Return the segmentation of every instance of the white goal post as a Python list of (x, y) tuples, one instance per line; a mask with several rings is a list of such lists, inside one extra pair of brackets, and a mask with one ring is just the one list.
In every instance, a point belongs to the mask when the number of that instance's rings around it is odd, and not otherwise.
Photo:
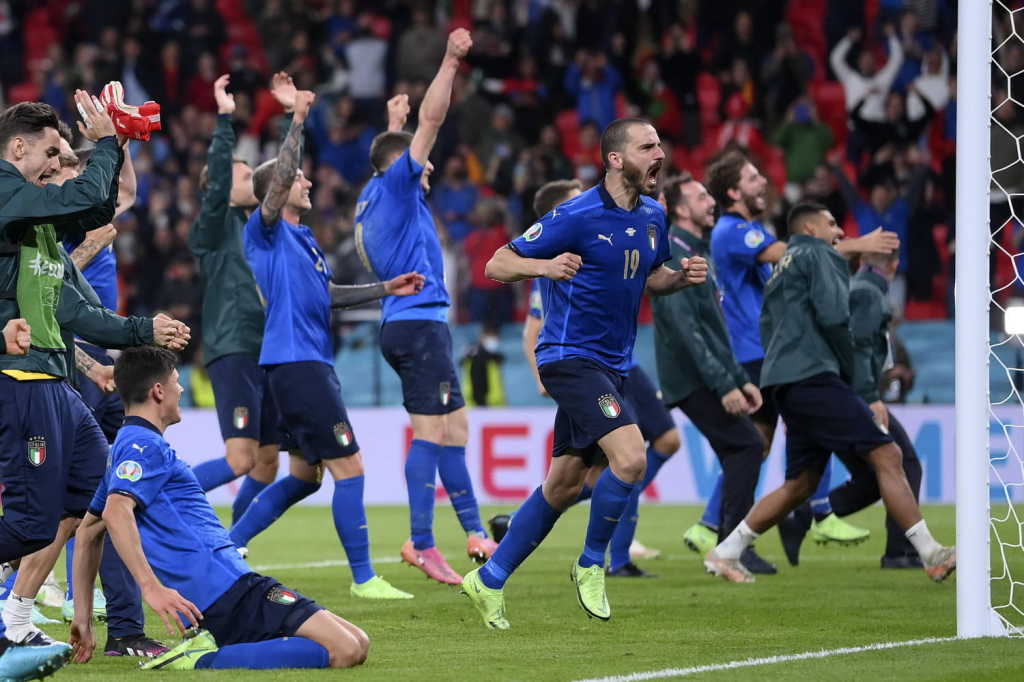
[[(960, 0), (958, 11), (956, 161), (955, 337), (956, 427), (956, 531), (958, 558), (956, 581), (957, 636), (965, 638), (1004, 635), (1007, 629), (992, 605), (990, 540), (989, 437), (990, 411), (989, 378), (990, 281), (989, 276), (990, 223), (989, 196), (991, 178), (990, 149), (993, 0)], [(1009, 11), (996, 0), (997, 11)]]

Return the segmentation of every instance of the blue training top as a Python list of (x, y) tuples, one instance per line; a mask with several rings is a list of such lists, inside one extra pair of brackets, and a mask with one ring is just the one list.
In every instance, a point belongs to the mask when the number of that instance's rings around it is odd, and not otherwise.
[(601, 184), (559, 205), (508, 246), (526, 258), (551, 259), (567, 251), (579, 255), (584, 263), (574, 278), (568, 281), (543, 280), (540, 285), (544, 322), (536, 352), (538, 366), (573, 357), (590, 358), (621, 374), (627, 374), (631, 367), (640, 304), (649, 274), (670, 258), (665, 212), (654, 199), (643, 195), (632, 210), (621, 209)]
[(365, 265), (382, 281), (413, 271), (423, 274), (426, 279), (423, 290), (416, 294), (404, 297), (388, 296), (383, 299), (382, 323), (400, 320), (429, 320), (443, 322), (447, 320), (450, 298), (445, 287), (443, 253), (433, 218), (420, 183), (423, 168), (406, 150), (390, 167), (372, 177), (360, 194), (355, 211), (355, 234), (358, 251)]
[(111, 449), (111, 463), (91, 502), (90, 513), (101, 516), (109, 494), (124, 494), (137, 502), (135, 517), (143, 550), (152, 569), (164, 585), (177, 591), (204, 612), (242, 576), (254, 572), (241, 557), (215, 514), (190, 467), (179, 458), (155, 426), (140, 417), (128, 416)]
[(764, 287), (772, 272), (772, 265), (757, 260), (760, 253), (778, 240), (757, 221), (747, 221), (737, 213), (724, 213), (715, 224), (711, 236), (711, 254), (717, 279), (722, 295), (722, 304), (726, 325), (737, 360), (742, 363), (764, 359), (764, 354), (759, 329), (759, 320), (763, 301)]
[(244, 231), (245, 252), (266, 306), (264, 337), (259, 361), (262, 366), (307, 361), (318, 361), (333, 366), (333, 342), (331, 332), (331, 311), (329, 285), (332, 275), (330, 268), (310, 229), (304, 225), (294, 225), (281, 218), (272, 226), (265, 226), (259, 208), (250, 215)]

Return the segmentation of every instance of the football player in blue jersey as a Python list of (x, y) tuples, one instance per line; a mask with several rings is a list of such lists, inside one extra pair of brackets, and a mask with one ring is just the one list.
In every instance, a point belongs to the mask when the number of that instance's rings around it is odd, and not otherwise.
[(375, 173), (359, 196), (355, 212), (357, 248), (366, 266), (383, 280), (411, 270), (426, 274), (425, 289), (414, 296), (384, 298), (379, 342), (385, 358), (401, 379), (404, 405), (412, 424), (413, 438), (405, 464), (410, 510), (410, 539), (401, 547), (401, 559), (441, 583), (458, 585), (462, 579), (436, 547), (433, 532), (435, 483), (438, 473), (467, 537), (467, 555), (479, 562), (485, 561), (497, 547), (484, 530), (465, 458), (468, 428), (465, 404), (452, 354), (452, 338), (447, 322), (451, 302), (445, 286), (443, 254), (435, 223), (425, 197), (433, 167), (428, 158), (448, 110), (455, 74), (472, 45), (471, 35), (464, 28), (451, 32), (443, 61), (420, 106), (416, 131), (412, 135), (401, 131), (405, 116), (374, 139), (369, 157)]
[(487, 275), (505, 283), (540, 277), (545, 321), (535, 353), (542, 383), (557, 404), (552, 466), (544, 482), (518, 510), (506, 536), (487, 564), (467, 574), (461, 585), (489, 628), (508, 629), (502, 588), (510, 575), (544, 539), (563, 511), (576, 501), (589, 470), (603, 454), (609, 464), (594, 486), (584, 550), (569, 570), (579, 603), (588, 615), (605, 621), (612, 616), (605, 591), (605, 554), (614, 531), (647, 468), (644, 442), (633, 408), (622, 394), (636, 339), (637, 316), (644, 291), (661, 296), (706, 280), (708, 264), (698, 257), (682, 261), (679, 271), (665, 267), (669, 252), (665, 211), (653, 197), (665, 155), (656, 129), (645, 119), (630, 118), (614, 121), (601, 136), (601, 151), (607, 174), (596, 187), (559, 206), (530, 227), (524, 234), (496, 252), (487, 265)]
[(335, 370), (330, 311), (338, 293), (361, 293), (344, 301), (349, 306), (387, 295), (410, 295), (423, 289), (424, 276), (408, 272), (385, 282), (357, 287), (340, 287), (331, 283), (331, 270), (310, 229), (300, 223), (302, 214), (310, 210), (310, 182), (299, 169), (303, 125), (315, 95), (310, 91), (297, 91), (291, 125), (276, 159), (261, 164), (253, 174), (253, 187), (260, 206), (248, 219), (243, 236), (247, 258), (266, 305), (265, 331), (259, 362), (267, 371), (270, 395), (281, 416), (282, 446), (291, 453), (290, 474), (262, 490), (231, 530), (232, 540), (240, 547), (278, 518), (285, 509), (319, 489), (325, 468), (335, 480), (332, 509), (335, 526), (348, 558), (354, 580), (349, 591), (356, 597), (375, 599), (412, 599), (412, 595), (397, 589), (375, 573), (370, 558), (368, 526), (363, 502), (364, 472), (361, 454), (343, 402), (339, 381)]
[[(723, 296), (722, 305), (728, 331), (735, 355), (754, 383), (759, 385), (764, 354), (758, 326), (765, 283), (787, 247), (785, 242), (777, 240), (760, 221), (766, 207), (767, 178), (740, 151), (730, 151), (714, 162), (707, 170), (707, 187), (723, 211), (712, 230), (711, 253)], [(831, 473), (830, 463), (822, 476), (820, 486), (811, 497), (809, 514), (815, 518), (814, 537), (819, 542), (846, 545), (859, 543), (867, 539), (869, 531), (851, 525), (834, 514), (828, 501)], [(686, 544), (703, 555), (715, 545), (720, 517), (722, 480), (720, 476), (701, 522), (691, 527), (684, 536)], [(888, 253), (898, 247), (898, 238), (892, 233), (879, 229), (860, 238), (843, 240), (837, 248), (843, 256), (867, 252)], [(765, 396), (764, 404), (751, 416), (765, 440), (765, 455), (770, 449), (778, 419), (778, 412), (770, 396)], [(794, 523), (782, 523), (780, 529), (787, 556), (794, 565), (798, 559), (790, 531)], [(758, 573), (774, 573), (776, 568), (756, 555), (747, 554), (750, 558), (759, 560), (746, 567)]]
[(77, 662), (88, 662), (93, 652), (91, 583), (95, 579), (105, 534), (109, 533), (116, 548), (141, 589), (143, 597), (170, 630), (184, 631), (183, 625), (203, 627), (198, 634), (142, 666), (146, 669), (312, 668), (357, 666), (366, 660), (370, 640), (361, 629), (269, 577), (254, 573), (242, 558), (212, 509), (191, 468), (179, 458), (163, 436), (166, 429), (181, 420), (179, 402), (182, 393), (174, 353), (151, 346), (126, 350), (115, 364), (115, 379), (128, 413), (111, 451), (111, 463), (77, 533), (74, 579), (77, 585), (71, 640)]
[[(655, 577), (636, 565), (632, 558), (656, 558), (660, 553), (644, 546), (635, 540), (640, 495), (667, 461), (680, 447), (680, 434), (660, 398), (660, 392), (653, 384), (645, 371), (633, 362), (628, 372), (623, 390), (624, 396), (636, 413), (641, 433), (648, 444), (646, 473), (643, 480), (635, 489), (610, 541), (610, 560), (606, 572), (609, 577)], [(533, 279), (529, 309), (523, 332), (524, 353), (538, 384), (541, 394), (547, 396), (536, 363), (535, 349), (543, 324), (544, 315), (540, 279)], [(558, 180), (546, 184), (537, 190), (533, 204), (535, 215), (546, 215), (562, 203), (580, 194), (583, 188), (578, 180)], [(595, 466), (589, 473), (576, 502), (590, 499), (601, 468)]]

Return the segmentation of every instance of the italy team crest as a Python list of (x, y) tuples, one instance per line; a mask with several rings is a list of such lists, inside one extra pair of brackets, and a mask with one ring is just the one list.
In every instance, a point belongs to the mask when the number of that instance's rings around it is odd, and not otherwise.
[(652, 224), (647, 224), (647, 234), (650, 247), (652, 251), (655, 251), (657, 247), (657, 231), (656, 227)]
[(443, 406), (448, 406), (450, 400), (451, 394), (451, 386), (449, 382), (441, 382), (439, 388), (439, 395), (441, 402)]
[(288, 606), (292, 605), (297, 601), (297, 597), (295, 593), (282, 587), (278, 586), (271, 589), (266, 595), (267, 600), (271, 602)]
[(336, 424), (333, 428), (333, 432), (336, 439), (340, 446), (347, 447), (351, 445), (354, 440), (351, 428), (348, 423), (343, 421)]
[(28, 460), (33, 466), (38, 467), (42, 465), (46, 459), (46, 442), (44, 437), (33, 437), (28, 440), (28, 444), (27, 456)]
[(604, 394), (598, 400), (598, 404), (602, 412), (607, 418), (612, 419), (617, 418), (621, 413), (621, 408), (615, 396), (611, 394)]
[(249, 424), (249, 412), (247, 407), (241, 406), (235, 408), (233, 412), (233, 422), (234, 428), (238, 430), (245, 429)]

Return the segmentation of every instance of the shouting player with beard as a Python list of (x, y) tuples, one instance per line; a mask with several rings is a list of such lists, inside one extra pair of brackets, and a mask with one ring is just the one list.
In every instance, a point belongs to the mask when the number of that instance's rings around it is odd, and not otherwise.
[(646, 465), (644, 441), (631, 405), (622, 394), (635, 343), (637, 315), (644, 290), (660, 296), (706, 280), (707, 264), (701, 257), (683, 260), (679, 271), (664, 267), (669, 255), (666, 214), (655, 199), (659, 172), (665, 157), (657, 131), (644, 119), (630, 118), (614, 121), (603, 134), (600, 146), (607, 173), (599, 185), (557, 207), (506, 247), (499, 249), (485, 267), (488, 276), (505, 283), (542, 277), (541, 295), (546, 318), (535, 353), (542, 383), (557, 404), (552, 465), (544, 482), (522, 505), (497, 550), (484, 566), (467, 574), (461, 586), (490, 628), (508, 630), (503, 591), (505, 581), (543, 540), (563, 511), (576, 501), (589, 469), (607, 458), (608, 466), (594, 487), (584, 549), (570, 573), (580, 605), (589, 616), (608, 621), (611, 614), (605, 591), (604, 562), (610, 539), (634, 491), (644, 478)]

